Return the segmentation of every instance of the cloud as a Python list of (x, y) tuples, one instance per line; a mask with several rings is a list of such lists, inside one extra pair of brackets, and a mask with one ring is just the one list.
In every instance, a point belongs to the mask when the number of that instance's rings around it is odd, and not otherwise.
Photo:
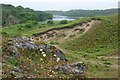
[(1, 3), (7, 4), (11, 4), (16, 6), (20, 5), (24, 7), (29, 7), (36, 10), (57, 10), (55, 9), (59, 10), (63, 10), (78, 9), (102, 9), (111, 8), (118, 7), (118, 1), (120, 0), (1, 0)]

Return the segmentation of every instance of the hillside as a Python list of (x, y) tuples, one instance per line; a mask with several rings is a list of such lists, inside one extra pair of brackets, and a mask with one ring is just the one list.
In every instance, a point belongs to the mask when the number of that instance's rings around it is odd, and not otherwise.
[[(60, 21), (56, 21), (52, 22), (55, 24), (50, 25), (45, 22), (35, 22), (44, 20), (44, 16), (40, 15), (45, 13), (40, 11), (36, 12), (30, 9), (25, 9), (21, 7), (16, 7), (18, 12), (19, 8), (20, 8), (19, 14), (22, 14), (22, 16), (14, 13), (14, 7), (11, 8), (11, 5), (6, 5), (10, 8), (8, 12), (7, 13), (7, 9), (2, 9), (6, 11), (5, 14), (8, 16), (4, 16), (5, 21), (4, 22), (4, 26), (9, 24), (6, 24), (6, 21), (8, 21), (7, 17), (8, 17), (12, 18), (13, 22), (16, 20), (16, 25), (10, 24), (13, 26), (9, 27), (10, 26), (2, 28), (3, 40), (2, 49), (3, 47), (3, 52), (4, 54), (2, 55), (3, 59), (3, 77), (14, 78), (28, 77), (31, 78), (47, 78), (62, 78), (60, 77), (66, 78), (77, 77), (79, 76), (75, 74), (76, 68), (77, 66), (70, 68), (70, 66), (66, 67), (68, 65), (76, 64), (81, 62), (81, 61), (85, 63), (85, 66), (87, 66), (87, 72), (84, 77), (91, 78), (115, 78), (119, 76), (117, 76), (118, 66), (118, 58), (117, 54), (118, 44), (118, 18), (117, 14), (113, 14), (110, 12), (113, 15), (100, 16), (86, 17), (82, 18), (72, 21), (68, 21), (68, 23), (66, 24), (60, 24)], [(63, 71), (57, 70), (56, 72), (55, 68), (61, 66), (62, 66), (63, 70)], [(66, 72), (65, 73), (64, 69), (68, 68)], [(67, 73), (67, 72), (71, 71), (72, 73), (71, 74)], [(23, 9), (25, 13), (25, 14), (20, 12), (22, 12)], [(65, 61), (67, 61), (68, 59), (68, 63), (64, 62)], [(38, 17), (38, 12), (39, 14), (40, 17)], [(57, 58), (55, 54), (59, 55), (57, 56)], [(105, 13), (105, 14), (109, 14), (110, 13)], [(114, 9), (113, 12), (114, 13)]]
[(63, 15), (64, 11), (51, 10), (47, 10), (44, 12), (49, 13), (55, 15)]
[(59, 45), (59, 47), (63, 49), (65, 52), (67, 57), (69, 57), (69, 59), (68, 60), (72, 61), (70, 62), (75, 62), (76, 60), (81, 61), (81, 60), (85, 62), (86, 62), (87, 66), (89, 67), (88, 74), (90, 77), (103, 78), (110, 77), (108, 78), (118, 77), (118, 16), (116, 15), (112, 15), (108, 16), (101, 16), (100, 18), (102, 19), (100, 24), (94, 26), (90, 28), (88, 32), (87, 32), (81, 36), (72, 40), (67, 41)]
[(42, 11), (34, 11), (34, 10), (29, 8), (25, 8), (21, 6), (14, 7), (14, 6), (6, 4), (0, 4), (2, 7), (2, 15), (3, 13), (2, 20), (2, 25), (5, 26), (9, 26), (20, 23), (25, 23), (27, 21), (34, 21), (32, 20), (39, 21), (43, 21), (48, 19), (52, 19), (52, 15), (48, 13), (46, 13)]
[[(75, 40), (65, 42), (64, 45), (65, 49), (77, 51), (84, 51), (88, 53), (101, 53), (101, 55), (104, 54), (109, 54), (113, 52), (111, 52), (112, 50), (115, 51), (113, 50), (117, 51), (118, 38), (117, 34), (118, 34), (117, 30), (118, 32), (118, 24), (117, 15), (112, 15), (108, 16), (104, 16), (98, 17), (102, 20), (100, 24), (98, 25), (93, 26), (88, 32), (80, 37), (73, 39)], [(108, 52), (103, 52), (106, 51)], [(68, 45), (70, 46), (67, 46)]]
[(48, 43), (51, 42), (49, 43), (56, 41), (59, 43), (62, 43), (73, 38), (76, 38), (86, 33), (89, 29), (95, 25), (100, 23), (100, 19), (94, 18), (87, 18), (89, 19), (86, 18), (83, 22), (81, 18), (81, 23), (78, 19), (79, 23), (80, 24), (75, 23), (73, 26), (72, 24), (64, 26), (64, 27), (53, 28), (42, 32), (41, 33), (33, 34), (35, 36), (39, 36), (45, 41)]
[(69, 16), (72, 17), (83, 17), (92, 16), (105, 15), (111, 14), (118, 13), (118, 9), (112, 9), (98, 10), (86, 10), (80, 9), (76, 9), (76, 10), (62, 11), (46, 11), (44, 12), (49, 13), (55, 15)]
[[(88, 76), (91, 77), (103, 78), (110, 77), (108, 78), (115, 77), (116, 79), (118, 72), (117, 74), (118, 68), (118, 30), (118, 15), (116, 14), (111, 14), (113, 15), (102, 16), (98, 16), (91, 19), (96, 19), (92, 21), (95, 23), (91, 25), (91, 23), (90, 19), (84, 18), (85, 22), (81, 20), (80, 24), (77, 24), (73, 26), (66, 26), (59, 28), (55, 28), (44, 31), (35, 35), (35, 36), (40, 37), (45, 41), (50, 44), (55, 46), (62, 50), (65, 54), (67, 58), (70, 63), (76, 63), (74, 62), (84, 61), (89, 68), (88, 71)], [(85, 28), (82, 32), (78, 33), (76, 32), (80, 30), (81, 31), (79, 28)], [(73, 34), (73, 36), (71, 36), (69, 35)], [(89, 28), (87, 31), (87, 27)], [(111, 72), (112, 70), (112, 74)]]

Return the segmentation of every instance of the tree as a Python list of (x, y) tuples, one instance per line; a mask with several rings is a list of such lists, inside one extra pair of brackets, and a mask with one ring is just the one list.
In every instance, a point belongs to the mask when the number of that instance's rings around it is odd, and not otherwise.
[[(11, 5), (1, 4), (2, 6), (2, 12), (4, 15), (2, 17), (2, 25), (5, 26), (9, 26), (9, 24), (7, 22), (8, 19), (11, 14), (14, 18), (15, 17), (16, 20), (19, 20), (19, 23), (26, 23), (28, 21), (44, 21), (48, 19), (52, 19), (53, 15), (48, 13), (46, 13), (42, 11), (34, 11), (34, 10), (29, 8), (25, 8), (21, 6), (19, 6), (15, 7)], [(13, 23), (12, 25), (14, 25)]]

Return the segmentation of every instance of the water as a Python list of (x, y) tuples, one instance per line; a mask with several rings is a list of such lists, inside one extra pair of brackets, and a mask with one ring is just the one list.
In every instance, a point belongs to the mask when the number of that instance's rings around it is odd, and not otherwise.
[(58, 21), (65, 20), (69, 20), (70, 21), (78, 19), (80, 17), (71, 17), (58, 15), (53, 15), (53, 21)]

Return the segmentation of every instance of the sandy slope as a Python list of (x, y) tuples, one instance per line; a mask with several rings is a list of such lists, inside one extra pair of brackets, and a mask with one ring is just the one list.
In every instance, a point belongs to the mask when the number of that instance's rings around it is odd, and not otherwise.
[(94, 20), (91, 20), (91, 22), (83, 23), (82, 25), (78, 25), (71, 28), (64, 28), (56, 30), (52, 30), (47, 32), (43, 34), (40, 34), (40, 37), (45, 41), (49, 43), (49, 42), (53, 41), (57, 41), (61, 43), (74, 37), (78, 37), (87, 32), (90, 28), (96, 24), (97, 24), (101, 21)]

